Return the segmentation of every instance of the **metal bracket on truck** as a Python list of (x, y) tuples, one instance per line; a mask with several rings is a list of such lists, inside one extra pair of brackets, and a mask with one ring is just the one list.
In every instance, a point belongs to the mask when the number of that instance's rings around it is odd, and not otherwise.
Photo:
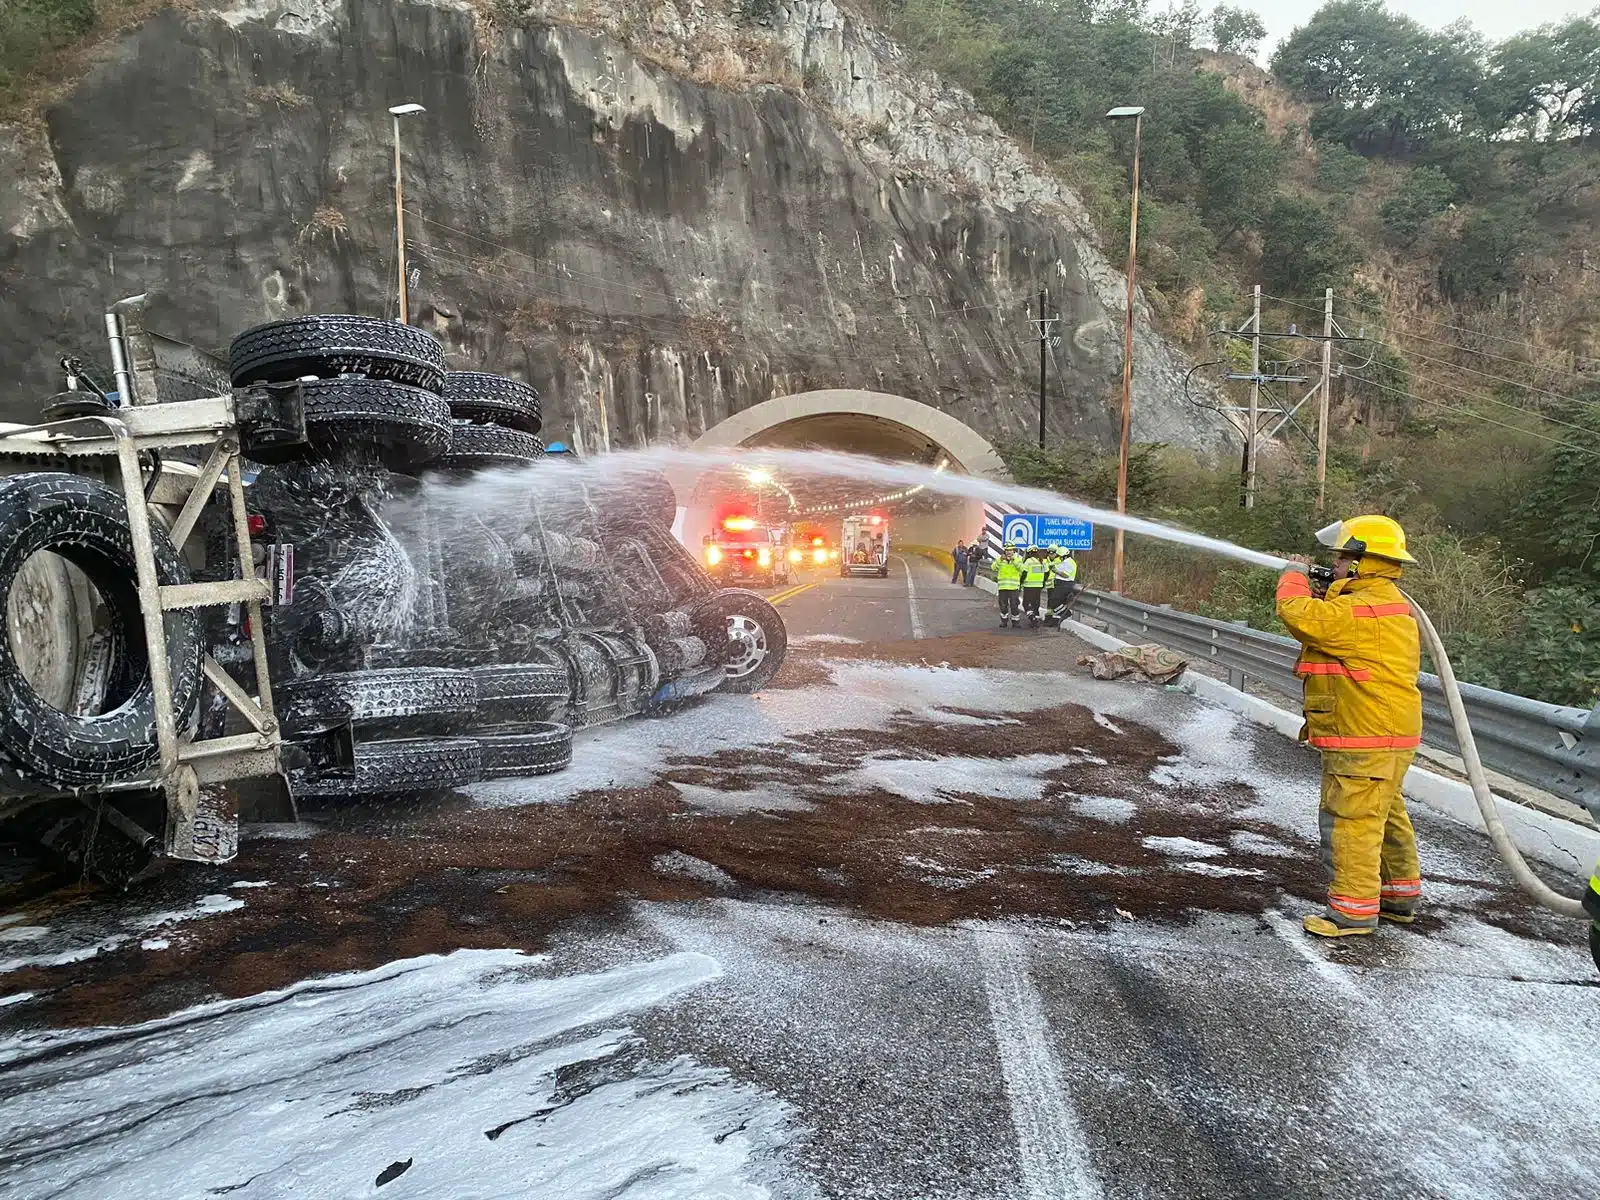
[[(253, 410), (248, 419), (276, 429), (267, 436), (291, 441), (296, 435), (295, 397), (236, 393), (157, 403), (153, 386), (135, 388), (127, 363), (119, 313), (106, 314), (122, 406), (67, 415), (30, 426), (0, 430), (0, 458), (20, 457), (70, 471), (87, 459), (112, 460), (127, 511), (136, 587), (154, 703), (154, 727), (159, 753), (152, 767), (133, 778), (110, 777), (101, 785), (53, 789), (47, 780), (36, 790), (64, 796), (159, 789), (166, 801), (164, 849), (168, 857), (213, 863), (231, 860), (238, 848), (238, 799), (220, 784), (279, 773), (280, 729), (274, 710), (261, 608), (273, 595), (272, 584), (256, 572), (241, 467), (241, 407)], [(200, 664), (204, 676), (248, 727), (245, 732), (206, 738), (188, 736), (175, 705), (165, 614), (236, 603), (245, 606), (254, 672), (253, 695), (205, 650)], [(204, 461), (188, 486), (167, 536), (173, 545), (182, 548), (218, 487), (225, 489), (237, 553), (237, 579), (162, 584), (151, 529), (152, 516), (141, 461), (150, 451), (205, 450)], [(180, 498), (167, 489), (173, 506)]]

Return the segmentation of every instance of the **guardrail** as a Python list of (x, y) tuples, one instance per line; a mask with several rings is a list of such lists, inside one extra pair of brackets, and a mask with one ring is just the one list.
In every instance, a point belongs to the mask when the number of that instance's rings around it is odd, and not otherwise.
[[(1580, 804), (1600, 819), (1600, 704), (1592, 710), (1555, 705), (1463, 682), (1460, 687), (1481, 759), (1490, 769)], [(1293, 639), (1253, 630), (1242, 622), (1220, 621), (1087, 589), (1074, 604), (1074, 617), (1097, 621), (1119, 636), (1155, 641), (1196, 659), (1205, 659), (1225, 669), (1229, 684), (1242, 690), (1250, 678), (1292, 697), (1301, 691), (1301, 681), (1292, 671), (1300, 649)], [(1425, 673), (1419, 676), (1424, 712), (1424, 740), (1428, 745), (1459, 754), (1438, 676)]]

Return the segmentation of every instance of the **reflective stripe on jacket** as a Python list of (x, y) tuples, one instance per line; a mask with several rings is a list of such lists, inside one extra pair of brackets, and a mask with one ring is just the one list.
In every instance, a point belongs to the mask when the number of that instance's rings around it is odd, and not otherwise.
[(1042, 587), (1044, 583), (1046, 570), (1044, 562), (1036, 557), (1029, 557), (1022, 564), (1024, 574), (1023, 586), (1031, 588)]
[(998, 591), (1015, 590), (1020, 589), (1023, 570), (1023, 563), (1015, 557), (1009, 558), (1002, 557), (996, 560), (993, 566), (993, 574)]
[(1333, 582), (1322, 600), (1312, 594), (1308, 577), (1299, 571), (1284, 572), (1277, 587), (1277, 616), (1303, 646), (1295, 671), (1304, 678), (1304, 740), (1324, 751), (1370, 752), (1413, 749), (1420, 743), (1422, 726), (1421, 698), (1417, 683), (1420, 660), (1419, 633), (1409, 607), (1395, 582), (1401, 570), (1398, 565), (1367, 558), (1361, 562), (1361, 575)]

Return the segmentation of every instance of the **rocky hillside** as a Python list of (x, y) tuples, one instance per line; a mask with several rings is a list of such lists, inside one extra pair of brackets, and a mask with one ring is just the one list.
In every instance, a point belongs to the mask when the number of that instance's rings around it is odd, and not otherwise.
[[(867, 386), (933, 403), (993, 437), (1027, 433), (1036, 419), (1037, 349), (1025, 306), (1042, 285), (1066, 316), (1050, 379), (1055, 433), (1113, 439), (1124, 279), (1101, 258), (1078, 199), (1038, 171), (963, 92), (906, 70), (898, 49), (828, 1), (772, 5), (758, 20), (699, 4), (597, 5), (540, 0), (522, 6), (364, 0), (255, 1), (206, 11), (166, 9), (106, 45), (37, 125), (0, 126), (0, 369), (0, 417), (16, 419), (53, 388), (53, 362), (64, 349), (100, 354), (97, 315), (117, 296), (152, 291), (151, 325), (213, 349), (253, 322), (308, 311), (393, 312), (394, 275), (389, 104), (417, 100), (429, 110), (405, 125), (413, 320), (439, 333), (456, 363), (524, 376), (545, 390), (552, 434), (619, 446), (690, 437), (733, 412), (775, 395), (827, 386)], [(1183, 361), (1146, 325), (1140, 326), (1134, 436), (1211, 447), (1222, 437), (1214, 415), (1182, 400)]]

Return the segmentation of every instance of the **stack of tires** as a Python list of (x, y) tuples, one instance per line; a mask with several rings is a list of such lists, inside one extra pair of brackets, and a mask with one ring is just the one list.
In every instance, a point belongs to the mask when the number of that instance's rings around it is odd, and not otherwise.
[[(421, 471), (465, 472), (525, 464), (542, 456), (540, 400), (533, 387), (500, 376), (446, 370), (442, 345), (421, 329), (359, 316), (307, 316), (258, 326), (236, 337), (229, 351), (233, 385), (300, 381), (309, 445), (282, 453), (257, 481), (255, 494), (275, 535), (294, 543), (301, 576), (296, 602), (273, 622), (275, 690), (283, 726), (291, 790), (300, 798), (366, 797), (442, 790), (490, 778), (547, 773), (570, 763), (570, 730), (547, 718), (564, 708), (571, 688), (560, 661), (490, 666), (367, 666), (368, 652), (444, 573), (441, 539), (430, 534), (422, 555), (405, 551), (382, 516), (384, 501), (413, 489)], [(417, 632), (422, 640), (449, 640), (442, 621)]]

